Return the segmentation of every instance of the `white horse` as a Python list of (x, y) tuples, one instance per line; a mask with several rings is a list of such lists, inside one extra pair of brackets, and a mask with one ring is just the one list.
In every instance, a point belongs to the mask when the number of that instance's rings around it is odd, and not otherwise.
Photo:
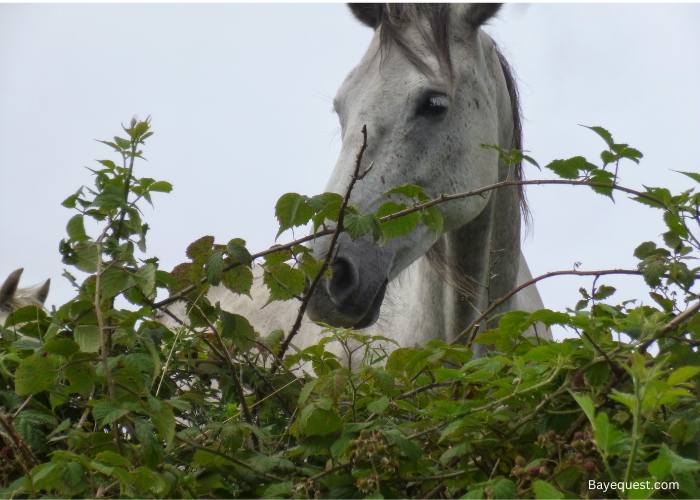
[(33, 305), (42, 308), (48, 296), (50, 285), (50, 279), (40, 286), (24, 288), (18, 288), (20, 278), (23, 272), (23, 267), (11, 273), (0, 288), (0, 328), (4, 325), (7, 318), (13, 311), (29, 305)]
[[(350, 200), (364, 213), (375, 210), (388, 199), (381, 193), (409, 182), (424, 189), (430, 197), (468, 191), (508, 179), (522, 179), (522, 166), (507, 167), (499, 161), (496, 151), (480, 148), (481, 143), (521, 149), (522, 142), (517, 89), (510, 68), (491, 38), (480, 28), (499, 8), (489, 4), (349, 4), (357, 19), (376, 31), (364, 58), (347, 76), (333, 102), (341, 124), (342, 151), (325, 190), (345, 195), (362, 139), (360, 131), (365, 124), (368, 131), (368, 147), (364, 154), (363, 169), (373, 161), (373, 170), (356, 184)], [(343, 233), (331, 278), (323, 278), (311, 300), (301, 330), (292, 343), (301, 349), (318, 342), (322, 329), (313, 321), (365, 330), (361, 333), (390, 337), (402, 346), (423, 345), (432, 339), (451, 340), (482, 313), (490, 303), (532, 277), (520, 249), (521, 214), (528, 214), (522, 190), (511, 187), (439, 205), (445, 227), (441, 235), (422, 225), (409, 235), (393, 239), (381, 248), (367, 235), (353, 242)], [(220, 287), (211, 289), (208, 300), (247, 317), (261, 335), (280, 328), (288, 333), (297, 315), (298, 301), (274, 302), (261, 309), (268, 299), (261, 268), (256, 266), (252, 298), (235, 295)], [(544, 307), (535, 286), (531, 286), (502, 304), (496, 313), (518, 310), (533, 311)], [(311, 245), (317, 257), (324, 257), (331, 238), (322, 237)], [(551, 340), (551, 333), (542, 328), (538, 334)]]

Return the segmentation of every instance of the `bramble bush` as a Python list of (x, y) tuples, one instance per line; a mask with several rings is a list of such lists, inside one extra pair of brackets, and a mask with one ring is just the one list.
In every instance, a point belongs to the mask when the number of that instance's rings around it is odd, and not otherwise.
[[(74, 212), (60, 247), (64, 263), (88, 274), (81, 282), (66, 270), (77, 296), (50, 313), (32, 306), (13, 311), (3, 326), (0, 359), (0, 475), (1, 497), (146, 498), (698, 498), (700, 483), (700, 352), (700, 303), (695, 287), (700, 244), (690, 229), (698, 228), (700, 196), (692, 187), (676, 195), (663, 188), (626, 189), (616, 182), (621, 160), (640, 161), (640, 151), (615, 142), (604, 128), (590, 127), (607, 143), (598, 167), (580, 156), (547, 164), (560, 180), (507, 181), (471, 192), (430, 199), (419, 187), (408, 185), (390, 191), (407, 199), (405, 203), (386, 202), (375, 214), (362, 214), (348, 201), (350, 190), (370, 169), (362, 170), (362, 146), (348, 193), (307, 196), (284, 194), (275, 207), (281, 230), (312, 224), (314, 232), (335, 238), (343, 229), (355, 238), (371, 231), (378, 244), (411, 231), (420, 223), (441, 232), (439, 204), (512, 184), (582, 184), (609, 198), (624, 192), (662, 217), (668, 229), (659, 242), (644, 242), (632, 249), (640, 264), (632, 270), (558, 271), (536, 278), (532, 282), (562, 274), (594, 276), (591, 288), (581, 288), (582, 299), (567, 311), (510, 312), (494, 319), (489, 315), (496, 302), (452, 344), (435, 340), (419, 348), (399, 348), (386, 357), (373, 338), (356, 331), (330, 328), (316, 346), (286, 354), (298, 324), (289, 331), (257, 332), (244, 317), (207, 301), (208, 287), (221, 283), (234, 293), (249, 294), (254, 260), (264, 266), (271, 300), (302, 300), (305, 279), (314, 287), (329, 270), (333, 244), (325, 258), (315, 258), (304, 244), (311, 236), (252, 255), (240, 238), (222, 245), (207, 235), (187, 247), (187, 261), (170, 272), (162, 270), (156, 257), (145, 258), (147, 228), (139, 207), (173, 188), (167, 182), (138, 176), (135, 167), (150, 131), (150, 121), (131, 120), (124, 137), (105, 142), (120, 161), (100, 160), (93, 189), (81, 188), (62, 203)], [(613, 300), (614, 288), (601, 283), (608, 274), (639, 274), (656, 306)], [(577, 336), (556, 342), (521, 335), (534, 322), (562, 326)], [(324, 348), (333, 341), (348, 347), (358, 340), (360, 367), (352, 371)], [(178, 300), (187, 303), (187, 321), (170, 330), (156, 320), (156, 311), (168, 315), (167, 306)], [(496, 150), (505, 163), (536, 162), (520, 151)], [(475, 343), (493, 346), (486, 356), (474, 359), (470, 346)], [(314, 376), (295, 370), (303, 362), (313, 367)], [(91, 220), (98, 231), (88, 235), (85, 219)], [(699, 173), (685, 173), (691, 182), (700, 182)], [(659, 350), (654, 357), (647, 351), (653, 343)], [(170, 296), (156, 302), (157, 290)], [(495, 328), (477, 330), (488, 321)], [(601, 483), (616, 482), (604, 492)]]

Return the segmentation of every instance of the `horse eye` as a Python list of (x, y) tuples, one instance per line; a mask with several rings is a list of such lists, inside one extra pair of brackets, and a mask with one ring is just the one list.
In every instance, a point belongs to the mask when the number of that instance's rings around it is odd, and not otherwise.
[(437, 95), (433, 94), (428, 96), (423, 102), (416, 113), (421, 116), (431, 116), (436, 117), (444, 114), (449, 108), (449, 100), (447, 96), (443, 95)]

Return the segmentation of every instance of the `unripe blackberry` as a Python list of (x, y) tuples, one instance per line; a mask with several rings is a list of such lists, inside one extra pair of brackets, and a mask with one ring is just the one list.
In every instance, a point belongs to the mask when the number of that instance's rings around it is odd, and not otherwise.
[(575, 441), (580, 440), (578, 441), (583, 441), (584, 439), (584, 433), (579, 431), (574, 434), (573, 439)]
[(5, 446), (0, 452), (1, 455), (6, 458), (11, 458), (13, 455), (14, 454), (12, 448), (8, 447), (10, 446)]
[(596, 465), (593, 461), (589, 460), (583, 466), (584, 470), (588, 473), (591, 473), (595, 471), (596, 469)]
[(528, 469), (527, 474), (531, 477), (537, 477), (540, 473), (540, 466), (533, 466)]
[(518, 455), (515, 459), (515, 463), (516, 465), (521, 467), (525, 465), (526, 463), (525, 459), (522, 456)]
[(575, 388), (579, 388), (583, 386), (584, 384), (584, 377), (582, 373), (580, 372), (576, 372), (573, 377), (572, 383), (572, 387)]
[(556, 437), (556, 432), (552, 430), (550, 430), (547, 434), (547, 439), (550, 441), (554, 441)]

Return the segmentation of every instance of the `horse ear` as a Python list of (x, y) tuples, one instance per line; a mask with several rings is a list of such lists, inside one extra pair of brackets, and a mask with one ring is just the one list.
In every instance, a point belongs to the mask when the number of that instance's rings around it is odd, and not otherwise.
[(50, 279), (48, 279), (33, 295), (36, 301), (42, 304), (44, 304), (48, 296), (49, 291), (50, 287)]
[(382, 4), (364, 3), (349, 3), (348, 6), (355, 17), (362, 23), (371, 28), (376, 29), (379, 25), (381, 21)]
[(454, 6), (456, 13), (462, 20), (475, 29), (481, 26), (495, 15), (501, 7), (501, 4), (493, 3), (475, 3), (473, 4), (457, 4)]
[(1, 307), (10, 302), (13, 298), (17, 290), (20, 278), (23, 272), (23, 268), (20, 268), (11, 273), (0, 288), (0, 307)]

